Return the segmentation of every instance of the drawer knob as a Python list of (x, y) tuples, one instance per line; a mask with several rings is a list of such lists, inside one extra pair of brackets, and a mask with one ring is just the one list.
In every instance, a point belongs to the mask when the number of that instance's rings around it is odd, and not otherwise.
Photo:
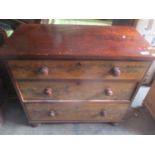
[(49, 96), (53, 94), (51, 93), (53, 93), (51, 88), (46, 88), (44, 91), (46, 95), (50, 95)]
[(103, 109), (100, 113), (100, 117), (101, 116), (105, 117), (107, 114), (108, 113), (104, 110)]
[(76, 62), (76, 67), (79, 68), (81, 68), (82, 65), (79, 61), (77, 64)]
[(52, 110), (52, 111), (49, 112), (49, 114), (51, 117), (55, 117), (56, 116), (56, 112)]
[(120, 76), (121, 74), (120, 68), (118, 67), (114, 67), (113, 66), (112, 71), (113, 76)]
[(39, 71), (40, 73), (44, 75), (48, 75), (49, 71), (49, 68), (45, 66), (43, 67), (41, 67)]
[(113, 94), (113, 90), (112, 92), (111, 88), (106, 88), (105, 91), (105, 95), (108, 96), (112, 96)]

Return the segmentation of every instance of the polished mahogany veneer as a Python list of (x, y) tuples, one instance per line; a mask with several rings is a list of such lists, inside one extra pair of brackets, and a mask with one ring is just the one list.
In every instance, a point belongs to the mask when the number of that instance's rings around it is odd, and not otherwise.
[(22, 25), (18, 28), (10, 39), (4, 44), (0, 50), (0, 58), (5, 60), (5, 63), (19, 98), (30, 123), (34, 125), (40, 123), (69, 122), (120, 122), (126, 113), (138, 89), (143, 82), (144, 76), (154, 59), (155, 52), (133, 27), (115, 26), (110, 27), (98, 26), (52, 25), (43, 25), (31, 24), (29, 25)]
[(27, 25), (20, 25), (11, 38), (7, 40), (6, 44), (4, 44), (0, 51), (0, 58), (27, 58), (61, 58), (95, 58), (101, 59), (106, 58), (123, 59), (127, 58), (128, 59), (142, 59), (153, 59), (152, 55), (143, 53), (140, 52), (145, 51), (153, 52), (149, 48), (149, 44), (145, 41), (135, 29), (131, 27), (119, 26), (114, 26), (110, 27), (106, 26), (105, 27), (101, 26), (95, 26), (61, 25), (48, 25), (31, 24)]

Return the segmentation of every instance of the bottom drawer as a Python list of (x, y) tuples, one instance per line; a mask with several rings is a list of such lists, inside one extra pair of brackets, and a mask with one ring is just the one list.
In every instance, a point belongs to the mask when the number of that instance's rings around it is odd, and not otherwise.
[(27, 114), (29, 118), (29, 121), (36, 121), (41, 123), (46, 122), (46, 123), (55, 122), (119, 122), (127, 111), (127, 110), (129, 106), (129, 102), (106, 102), (91, 103), (93, 102), (85, 103), (78, 102), (70, 103), (66, 103), (62, 102), (64, 103), (27, 103), (25, 106)]

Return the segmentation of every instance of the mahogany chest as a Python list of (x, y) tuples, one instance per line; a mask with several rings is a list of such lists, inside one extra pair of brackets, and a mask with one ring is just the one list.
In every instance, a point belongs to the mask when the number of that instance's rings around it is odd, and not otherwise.
[(148, 44), (133, 27), (118, 27), (120, 26), (105, 27), (101, 26), (49, 25), (29, 24), (31, 25), (22, 25), (17, 29), (13, 35), (0, 50), (0, 56), (5, 62), (6, 66), (26, 115), (30, 124), (64, 122), (120, 122), (126, 113), (138, 89), (142, 83), (145, 74), (152, 63), (155, 51), (151, 50)]

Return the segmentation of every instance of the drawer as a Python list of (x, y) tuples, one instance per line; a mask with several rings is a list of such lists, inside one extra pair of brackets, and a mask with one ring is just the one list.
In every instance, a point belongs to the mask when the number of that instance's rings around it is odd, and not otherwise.
[(85, 103), (81, 102), (77, 103), (78, 102), (72, 103), (66, 103), (62, 102), (64, 103), (30, 103), (25, 105), (25, 108), (27, 112), (28, 118), (29, 116), (30, 121), (51, 122), (56, 122), (54, 121), (61, 122), (65, 122), (69, 121), (76, 122), (80, 121), (81, 122), (89, 122), (93, 121), (98, 122), (119, 122), (126, 113), (128, 109), (129, 105), (129, 102), (114, 102), (116, 103), (110, 102), (105, 102), (107, 103), (101, 102), (96, 102)]
[(136, 61), (106, 61), (100, 60), (96, 61), (92, 60), (91, 61), (81, 60), (80, 61), (74, 60), (48, 60), (40, 61), (28, 60), (30, 61), (24, 60), (19, 60), (17, 61), (9, 61), (8, 63), (12, 73), (15, 79), (119, 79), (138, 80), (142, 79), (143, 76), (150, 64), (150, 62)]
[(95, 100), (130, 100), (133, 93), (136, 87), (136, 83), (134, 82), (124, 82), (106, 81), (82, 80), (81, 81), (71, 80), (63, 81), (65, 80), (53, 80), (51, 81), (18, 81), (17, 84), (17, 88), (23, 102), (29, 102), (38, 101), (43, 100), (41, 101), (57, 100), (61, 101), (66, 100)]

